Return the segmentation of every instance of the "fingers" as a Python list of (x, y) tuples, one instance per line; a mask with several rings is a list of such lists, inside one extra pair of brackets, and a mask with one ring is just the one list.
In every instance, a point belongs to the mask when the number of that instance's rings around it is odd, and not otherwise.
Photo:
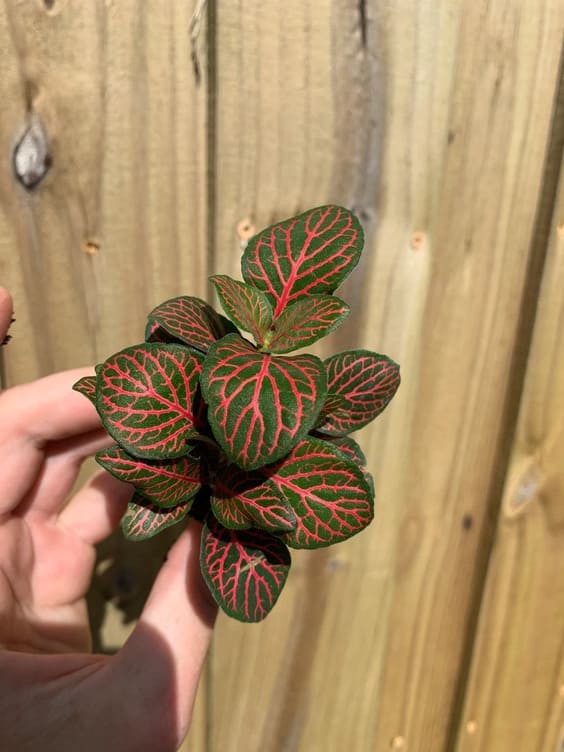
[[(132, 635), (117, 658), (124, 672), (134, 670), (138, 681), (147, 683), (146, 690), (162, 696), (173, 698), (174, 705), (172, 714), (177, 725), (178, 743), (183, 739), (189, 723), (197, 686), (210, 641), (217, 609), (201, 576), (199, 557), (201, 525), (192, 520), (171, 549), (165, 563), (160, 571), (140, 619)], [(163, 652), (169, 657), (168, 662), (175, 668), (172, 673), (166, 670), (166, 662), (162, 659)], [(151, 650), (148, 642), (159, 642), (161, 650)]]
[[(48, 443), (45, 448), (43, 462), (36, 480), (31, 489), (21, 501), (16, 500), (17, 510), (21, 516), (31, 509), (50, 515), (59, 513), (66, 504), (78, 477), (81, 467), (85, 460), (96, 452), (112, 444), (111, 440), (103, 429), (99, 429), (76, 438)], [(0, 508), (4, 505), (11, 494), (9, 492), (0, 502)]]
[(72, 384), (82, 376), (90, 373), (88, 368), (56, 374), (25, 385), (11, 388), (0, 394), (0, 481), (3, 491), (0, 497), (0, 513), (11, 510), (22, 501), (27, 493), (41, 480), (39, 476), (45, 455), (47, 442), (65, 439), (81, 440), (83, 436), (101, 428), (95, 408), (83, 395), (72, 391)]
[(90, 431), (100, 426), (100, 421), (95, 408), (84, 396), (72, 390), (73, 384), (82, 377), (92, 373), (92, 368), (81, 368), (51, 375), (30, 383), (14, 387), (5, 391), (0, 397), (0, 424), (2, 428), (1, 444), (12, 443), (16, 440), (27, 440), (41, 446), (47, 441), (64, 439)]
[(92, 477), (87, 484), (81, 489), (63, 510), (59, 516), (59, 524), (72, 531), (87, 543), (93, 545), (107, 538), (118, 525), (126, 509), (133, 492), (132, 487), (118, 480), (104, 470)]

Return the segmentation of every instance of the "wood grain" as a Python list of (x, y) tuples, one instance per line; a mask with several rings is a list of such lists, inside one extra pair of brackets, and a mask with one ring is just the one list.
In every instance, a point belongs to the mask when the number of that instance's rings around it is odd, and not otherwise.
[(472, 627), (475, 590), (481, 582), (483, 535), (487, 536), (492, 489), (506, 469), (500, 465), (508, 429), (502, 396), (507, 392), (524, 285), (534, 239), (535, 216), (558, 81), (564, 7), (554, 2), (461, 3), (457, 9), (449, 114), (441, 175), (431, 184), (440, 187), (427, 224), (433, 264), (425, 313), (422, 322), (417, 404), (412, 430), (413, 444), (405, 465), (409, 470), (405, 513), (397, 536), (394, 593), (389, 615), (389, 631), (372, 745), (378, 750), (395, 738), (403, 739), (403, 749), (430, 751), (451, 747), (450, 729), (466, 644), (466, 631)]
[(402, 364), (403, 384), (387, 415), (363, 433), (380, 500), (374, 528), (335, 550), (294, 555), (294, 568), (276, 611), (265, 624), (250, 629), (222, 620), (214, 649), (214, 712), (213, 749), (267, 750), (409, 749), (436, 752), (447, 747), (466, 637), (470, 624), (492, 484), (500, 469), (496, 462), (506, 429), (501, 396), (507, 387), (555, 93), (564, 10), (555, 0), (506, 2), (445, 2), (365, 3), (362, 19), (356, 3), (287, 4), (234, 2), (217, 14), (216, 246), (214, 269), (238, 274), (237, 224), (246, 218), (257, 227), (311, 205), (335, 200), (355, 207), (369, 227), (369, 241), (363, 265), (344, 291), (360, 313), (324, 349), (359, 345), (387, 352)]
[[(238, 276), (242, 246), (254, 230), (313, 206), (335, 201), (355, 209), (368, 232), (364, 259), (339, 294), (354, 306), (348, 322), (315, 349), (320, 355), (357, 346), (387, 353), (401, 364), (403, 380), (398, 396), (379, 420), (359, 435), (377, 482), (377, 516), (372, 528), (336, 549), (295, 553), (288, 585), (268, 621), (255, 627), (220, 619), (191, 734), (183, 748), (201, 752), (330, 752), (398, 749), (413, 752), (536, 750), (553, 752), (562, 741), (562, 543), (561, 538), (562, 370), (561, 345), (563, 249), (557, 210), (508, 478), (506, 448), (517, 417), (507, 411), (521, 326), (530, 270), (539, 269), (535, 224), (552, 121), (564, 25), (562, 0), (304, 0), (208, 2), (209, 20), (198, 38), (199, 81), (191, 57), (190, 20), (198, 0), (158, 3), (7, 0), (0, 4), (0, 62), (3, 111), (0, 121), (0, 282), (14, 292), (17, 320), (4, 362), (8, 384), (98, 360), (139, 339), (150, 307), (177, 294), (207, 295), (207, 271)], [(11, 162), (14, 148), (31, 122), (42, 122), (53, 161), (45, 180), (29, 193), (15, 180)], [(130, 550), (116, 537), (106, 551), (139, 585), (143, 577)], [(115, 611), (103, 626), (107, 641), (118, 643), (127, 633)], [(460, 727), (459, 713), (472, 651), (472, 669)], [(487, 563), (487, 582), (474, 646), (474, 633)], [(492, 557), (488, 559), (493, 525), (498, 525)], [(504, 486), (502, 511), (498, 520), (499, 488)]]
[[(8, 0), (0, 5), (1, 64), (4, 107), (0, 128), (0, 141), (3, 160), (0, 181), (0, 280), (14, 293), (17, 322), (6, 365), (9, 383), (60, 369), (92, 363), (141, 338), (147, 311), (164, 299), (181, 293), (206, 294), (207, 163), (205, 130), (206, 84), (196, 85), (190, 54), (189, 24), (194, 3), (166, 3), (160, 8), (135, 2), (73, 4), (62, 0), (48, 5), (38, 1), (26, 3)], [(31, 193), (15, 181), (10, 159), (16, 144), (32, 118), (42, 121), (54, 163), (43, 182)]]
[(564, 475), (562, 459), (564, 452), (564, 345), (561, 339), (564, 320), (564, 169), (553, 220), (549, 252), (545, 268), (518, 422), (482, 604), (470, 679), (457, 748), (461, 752), (496, 749), (517, 749), (553, 752), (564, 746), (564, 516), (562, 510)]

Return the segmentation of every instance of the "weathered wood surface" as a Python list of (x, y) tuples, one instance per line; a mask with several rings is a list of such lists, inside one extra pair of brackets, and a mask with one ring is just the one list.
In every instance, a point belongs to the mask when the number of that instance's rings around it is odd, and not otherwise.
[(538, 750), (550, 752), (564, 748), (564, 340), (564, 174), (563, 170), (558, 200), (551, 225), (551, 240), (544, 274), (517, 429), (504, 489), (492, 556), (489, 565), (463, 718), (457, 749), (462, 752), (508, 749)]
[[(424, 752), (513, 749), (523, 733), (543, 752), (554, 752), (558, 737), (562, 612), (558, 450), (561, 369), (553, 320), (562, 305), (558, 236), (552, 242), (533, 347), (541, 364), (529, 371), (492, 559), (489, 554), (517, 409), (515, 352), (524, 346), (522, 320), (535, 314), (530, 298), (543, 251), (536, 241), (536, 212), (545, 192), (544, 164), (551, 132), (564, 24), (563, 0), (314, 0), (211, 2), (197, 44), (203, 78), (198, 86), (191, 57), (190, 21), (196, 2), (6, 2), (0, 6), (0, 62), (3, 115), (0, 121), (0, 281), (15, 292), (17, 321), (5, 364), (9, 383), (99, 359), (140, 337), (145, 313), (156, 303), (181, 292), (205, 296), (207, 271), (238, 275), (241, 244), (255, 228), (328, 200), (355, 208), (369, 232), (364, 261), (342, 290), (355, 314), (318, 352), (361, 346), (386, 352), (402, 364), (403, 386), (388, 411), (360, 436), (378, 487), (377, 520), (368, 532), (334, 549), (296, 553), (288, 584), (271, 618), (255, 627), (220, 619), (193, 731), (185, 747), (196, 752), (302, 752), (397, 749)], [(44, 182), (31, 195), (14, 181), (10, 155), (31, 117), (40, 118), (49, 137), (54, 162)], [(504, 513), (527, 460), (540, 473), (538, 499), (512, 517)], [(515, 660), (522, 650), (528, 651), (524, 670), (535, 699), (530, 705)], [(108, 552), (135, 574), (133, 559), (116, 544)], [(105, 636), (111, 643), (123, 633), (115, 617)], [(489, 560), (485, 601), (479, 604)], [(465, 705), (468, 666), (474, 657)], [(524, 622), (530, 608), (540, 612)]]
[(365, 17), (359, 17), (357, 3), (284, 3), (240, 3), (222, 7), (217, 15), (216, 265), (235, 273), (237, 256), (235, 228), (246, 217), (257, 227), (308, 205), (333, 200), (356, 206), (372, 231), (363, 268), (350, 281), (357, 315), (331, 345), (358, 345), (385, 350), (402, 364), (403, 386), (389, 413), (364, 434), (380, 500), (375, 528), (336, 550), (294, 555), (295, 567), (274, 617), (255, 629), (221, 621), (214, 652), (214, 700), (213, 748), (224, 750), (378, 750), (390, 748), (435, 752), (451, 745), (462, 670), (483, 560), (484, 526), (500, 469), (498, 461), (507, 430), (504, 405), (530, 253), (558, 71), (564, 8), (560, 2), (418, 2), (364, 4)]
[[(14, 292), (17, 326), (6, 367), (9, 383), (50, 371), (94, 362), (142, 337), (145, 316), (153, 305), (188, 288), (198, 295), (206, 292), (206, 95), (206, 86), (196, 87), (190, 55), (189, 27), (193, 2), (148, 4), (131, 1), (115, 3), (21, 2), (11, 0), (0, 5), (0, 64), (3, 99), (0, 138), (3, 167), (0, 176), (0, 278)], [(12, 150), (33, 118), (43, 122), (52, 156), (52, 168), (34, 193), (27, 192), (14, 180), (11, 160)]]

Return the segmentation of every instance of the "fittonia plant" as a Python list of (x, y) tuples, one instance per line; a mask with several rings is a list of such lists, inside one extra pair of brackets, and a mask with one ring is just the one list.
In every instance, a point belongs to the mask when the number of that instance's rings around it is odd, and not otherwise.
[[(356, 216), (339, 206), (323, 206), (269, 227), (251, 239), (242, 256), (242, 282), (221, 274), (211, 277), (227, 318), (196, 297), (180, 297), (164, 302), (150, 313), (144, 342), (114, 354), (73, 387), (93, 401), (115, 445), (97, 454), (97, 461), (112, 474), (136, 488), (122, 523), (123, 533), (132, 540), (146, 539), (191, 515), (204, 520), (200, 559), (203, 576), (215, 600), (227, 614), (243, 621), (260, 622), (272, 609), (285, 583), (290, 567), (290, 548), (314, 549), (343, 541), (364, 529), (373, 518), (374, 490), (360, 446), (348, 435), (369, 423), (385, 408), (400, 384), (399, 366), (387, 357), (364, 349), (341, 352), (323, 361), (311, 354), (287, 355), (318, 340), (340, 325), (351, 309), (333, 293), (359, 261), (364, 235)], [(240, 330), (251, 334), (254, 342), (241, 335)]]

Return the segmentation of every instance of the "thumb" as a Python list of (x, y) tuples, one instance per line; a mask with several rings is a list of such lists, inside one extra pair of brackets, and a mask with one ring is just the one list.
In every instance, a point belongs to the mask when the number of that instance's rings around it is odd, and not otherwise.
[(134, 676), (138, 691), (144, 695), (149, 707), (166, 709), (168, 734), (175, 725), (178, 745), (183, 740), (189, 725), (198, 682), (210, 642), (213, 627), (217, 613), (217, 608), (202, 578), (199, 561), (201, 524), (192, 520), (171, 548), (166, 561), (158, 575), (142, 614), (132, 634), (115, 660), (125, 675)]

